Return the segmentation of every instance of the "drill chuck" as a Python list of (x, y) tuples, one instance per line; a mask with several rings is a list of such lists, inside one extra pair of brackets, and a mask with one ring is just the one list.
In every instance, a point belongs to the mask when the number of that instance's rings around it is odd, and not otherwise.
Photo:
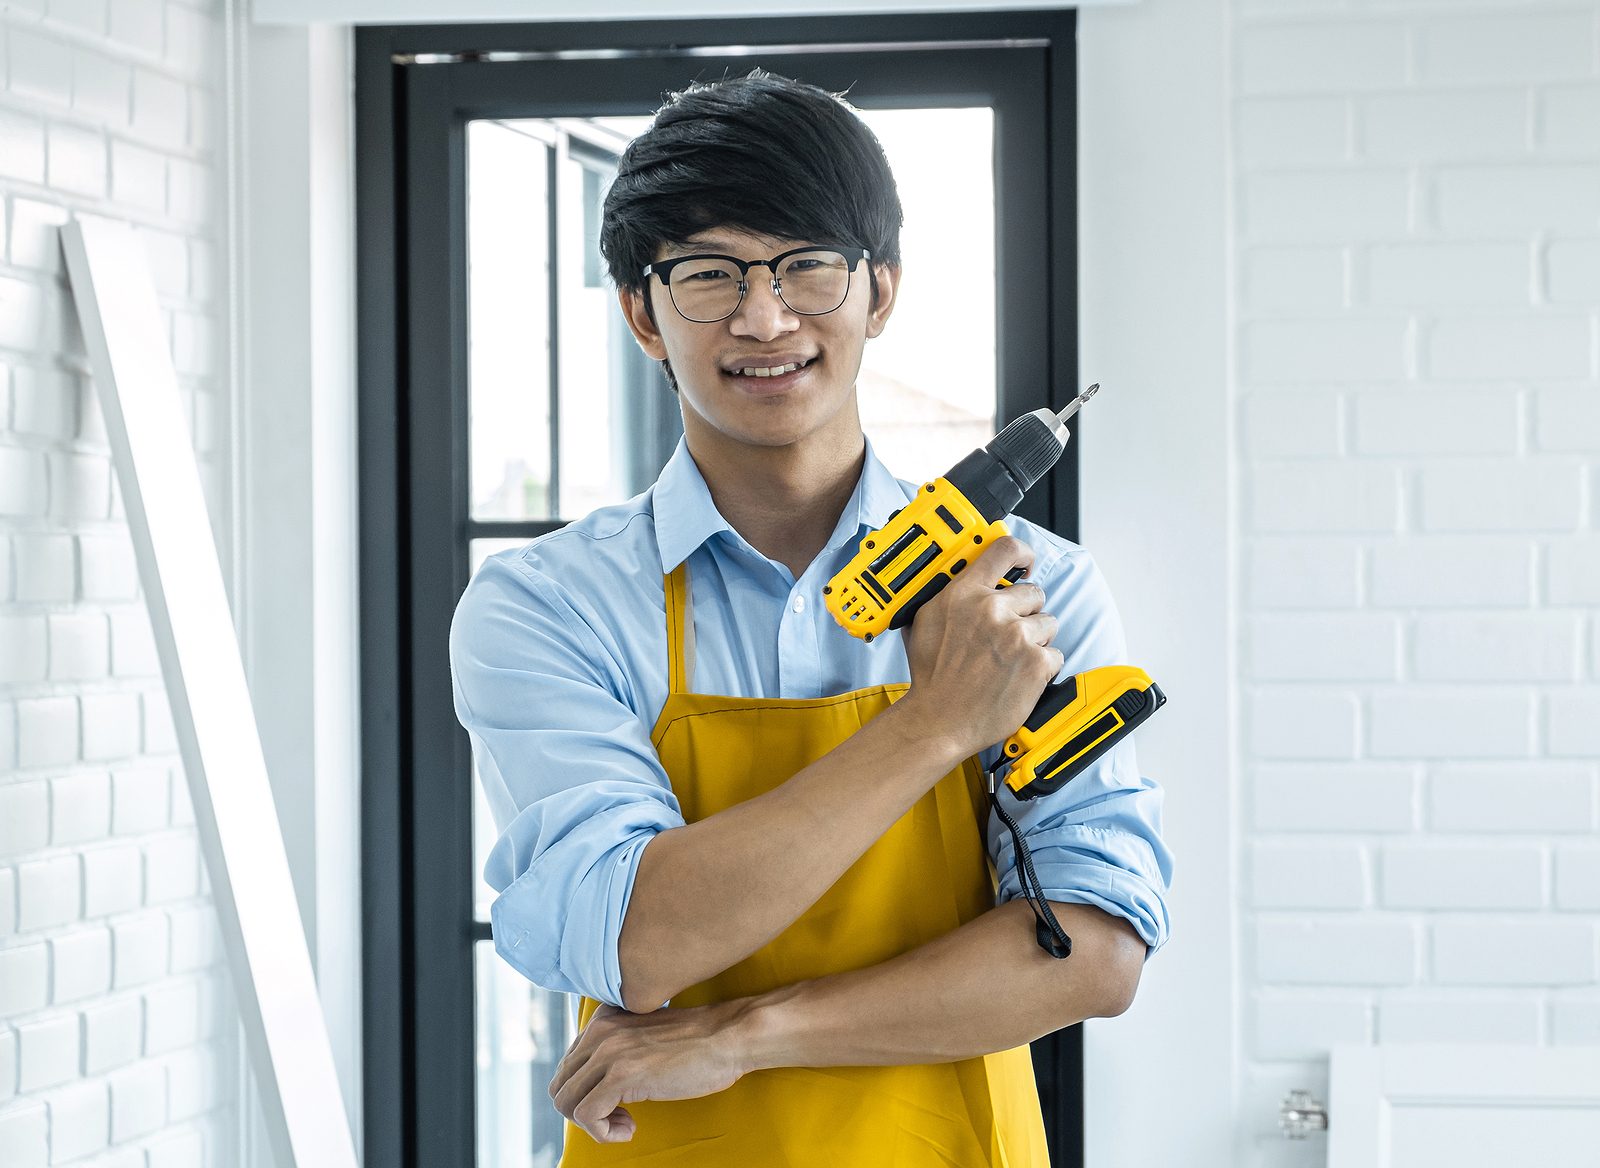
[(984, 448), (972, 452), (947, 473), (946, 479), (970, 501), (987, 522), (994, 522), (1014, 509), (1026, 493), (1059, 459), (1070, 434), (1055, 413), (1047, 409), (1040, 409), (1014, 420)]

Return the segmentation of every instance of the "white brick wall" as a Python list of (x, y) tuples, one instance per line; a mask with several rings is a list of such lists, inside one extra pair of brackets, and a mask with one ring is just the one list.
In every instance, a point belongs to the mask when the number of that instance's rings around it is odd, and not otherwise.
[(209, 127), (222, 121), (220, 5), (210, 0), (35, 0), (0, 10), (6, 67), (0, 77), (0, 313), (0, 1165), (58, 1165), (90, 1157), (105, 1168), (221, 1165), (233, 1162), (230, 1109), (233, 1023), (178, 761), (103, 430), (62, 271), (54, 228), (77, 209), (133, 220), (147, 242), (215, 514), (222, 384), (216, 353), (224, 317), (221, 292), (211, 275), (219, 245), (220, 162)]
[[(1600, 493), (1600, 4), (1585, 2), (1480, 0), (1469, 7), (1405, 0), (1364, 7), (1325, 0), (1233, 0), (1231, 8), (1235, 380), (1241, 553), (1237, 607), (1245, 802), (1239, 884), (1247, 1083), (1325, 1082), (1319, 1063), (1333, 1042), (1422, 1041), (1600, 1044)], [(1262, 1166), (1310, 1163), (1271, 1135), (1271, 1111), (1247, 1107), (1239, 1143)]]

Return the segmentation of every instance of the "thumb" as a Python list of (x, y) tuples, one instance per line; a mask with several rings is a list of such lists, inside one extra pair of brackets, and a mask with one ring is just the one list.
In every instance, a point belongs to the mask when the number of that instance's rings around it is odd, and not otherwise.
[(596, 1136), (598, 1142), (607, 1143), (629, 1142), (636, 1132), (637, 1122), (627, 1109), (618, 1107), (597, 1125), (603, 1127), (603, 1134)]

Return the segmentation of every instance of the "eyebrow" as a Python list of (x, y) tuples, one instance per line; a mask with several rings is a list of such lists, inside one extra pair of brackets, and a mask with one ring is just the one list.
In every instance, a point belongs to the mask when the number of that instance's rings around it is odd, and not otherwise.
[[(689, 255), (706, 254), (733, 255), (738, 253), (738, 247), (731, 247), (724, 251), (719, 251), (717, 243), (709, 241), (691, 241), (686, 243), (665, 242), (663, 246), (667, 249), (668, 255), (664, 258), (671, 259)], [(780, 250), (816, 246), (827, 247), (827, 244), (808, 243), (801, 241), (783, 241)]]
[(665, 245), (669, 253), (669, 258), (706, 253), (715, 249), (715, 244), (702, 242), (698, 243), (692, 242), (684, 244), (669, 243)]

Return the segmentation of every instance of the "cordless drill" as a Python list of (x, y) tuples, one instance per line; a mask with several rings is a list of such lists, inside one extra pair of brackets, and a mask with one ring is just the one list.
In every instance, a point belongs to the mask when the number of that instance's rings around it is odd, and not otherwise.
[[(1071, 435), (1064, 424), (1098, 391), (1096, 382), (1058, 413), (1042, 408), (1013, 421), (985, 447), (974, 451), (939, 479), (923, 485), (914, 499), (891, 515), (884, 528), (866, 535), (855, 558), (822, 589), (831, 613), (843, 629), (866, 642), (910, 624), (917, 610), (941, 591), (993, 541), (1009, 533), (1002, 519), (1058, 460)], [(1009, 762), (1004, 781), (1016, 799), (1027, 800), (1058, 790), (1115, 746), (1166, 702), (1165, 695), (1144, 670), (1129, 666), (1110, 666), (1084, 672), (1047, 687), (1023, 725), (1004, 744), (997, 765), (987, 776), (991, 803), (1012, 836), (1022, 892), (1035, 913), (1037, 943), (1054, 958), (1070, 956), (1071, 943), (1050, 909), (1021, 831), (996, 796), (997, 771)], [(1027, 573), (1014, 567), (996, 586), (1007, 587)]]

